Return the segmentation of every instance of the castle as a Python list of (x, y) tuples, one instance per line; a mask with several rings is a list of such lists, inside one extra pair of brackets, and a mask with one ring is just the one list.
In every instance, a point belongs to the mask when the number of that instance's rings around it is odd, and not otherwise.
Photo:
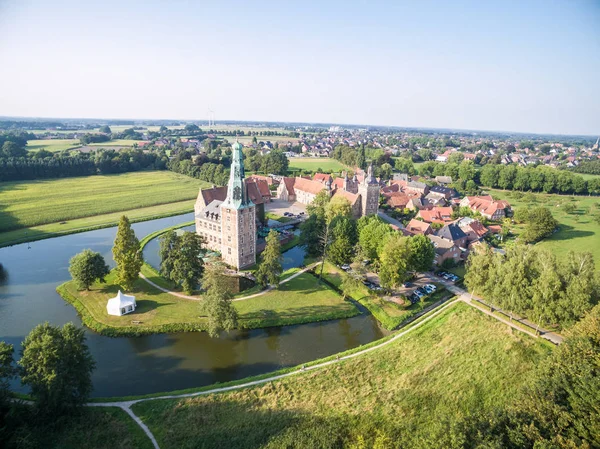
[(291, 202), (298, 202), (309, 205), (321, 191), (325, 190), (331, 198), (342, 197), (348, 200), (351, 206), (353, 216), (357, 218), (368, 215), (377, 214), (379, 205), (380, 185), (378, 181), (373, 175), (373, 168), (369, 166), (367, 172), (358, 169), (351, 179), (347, 173), (342, 177), (334, 179), (329, 175), (319, 173), (314, 176), (312, 180), (301, 177), (289, 178), (283, 178), (277, 190), (277, 198)]
[[(245, 179), (242, 145), (236, 141), (232, 148), (232, 159), (228, 186), (208, 188), (200, 190), (195, 206), (195, 219), (196, 233), (204, 238), (209, 249), (220, 253), (224, 262), (238, 270), (256, 264), (257, 223), (264, 222), (264, 203), (270, 201), (270, 194), (267, 182), (259, 177)], [(277, 192), (277, 197), (287, 201), (298, 201), (308, 205), (320, 191), (326, 190), (331, 198), (342, 196), (350, 202), (353, 214), (356, 218), (367, 215), (377, 214), (379, 201), (380, 187), (378, 180), (373, 176), (372, 167), (369, 167), (367, 173), (361, 172), (351, 179), (347, 176), (335, 179), (328, 175), (315, 175), (315, 180), (300, 178), (283, 178)]]
[(202, 190), (199, 195), (195, 207), (196, 232), (205, 238), (208, 248), (221, 253), (223, 261), (227, 264), (238, 269), (253, 265), (256, 261), (256, 233), (257, 205), (254, 201), (262, 205), (262, 199), (255, 183), (247, 183), (244, 171), (242, 145), (236, 141), (232, 148), (232, 160), (228, 184), (226, 188), (222, 187)]

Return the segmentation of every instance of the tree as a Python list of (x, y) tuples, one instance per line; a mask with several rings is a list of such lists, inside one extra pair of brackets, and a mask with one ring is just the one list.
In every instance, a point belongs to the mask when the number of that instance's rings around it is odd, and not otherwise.
[(381, 285), (386, 288), (391, 289), (401, 284), (407, 278), (408, 264), (410, 256), (410, 249), (409, 238), (405, 237), (398, 233), (393, 233), (387, 240), (381, 251), (380, 261), (380, 269), (379, 273)]
[(69, 271), (73, 280), (75, 280), (79, 289), (89, 290), (89, 287), (96, 281), (105, 282), (105, 278), (109, 273), (109, 268), (103, 257), (100, 253), (94, 252), (89, 249), (86, 249), (70, 259)]
[(21, 359), (19, 361), (22, 383), (30, 387), (32, 396), (36, 399), (36, 405), (39, 411), (50, 416), (66, 412), (83, 405), (87, 400), (92, 390), (91, 373), (95, 367), (95, 363), (85, 342), (85, 334), (83, 329), (75, 327), (72, 323), (68, 323), (61, 328), (45, 323), (37, 326), (32, 330), (22, 343)]
[(476, 172), (475, 167), (473, 161), (469, 160), (463, 160), (459, 166), (459, 178), (465, 181), (470, 181), (474, 180)]
[(361, 217), (358, 222), (359, 233), (358, 238), (359, 244), (365, 256), (370, 260), (375, 260), (379, 258), (380, 248), (384, 245), (387, 238), (393, 233), (388, 223), (383, 222), (378, 216), (374, 215), (370, 217)]
[(266, 238), (266, 246), (261, 255), (261, 261), (258, 268), (256, 276), (258, 282), (261, 286), (266, 287), (270, 284), (278, 288), (282, 271), (282, 264), (281, 247), (279, 239), (279, 233), (272, 228)]
[(327, 205), (325, 209), (325, 215), (328, 222), (331, 223), (335, 218), (339, 216), (344, 217), (350, 217), (352, 214), (352, 207), (348, 199), (344, 197), (340, 196), (334, 196)]
[(574, 204), (570, 203), (566, 203), (563, 207), (563, 210), (568, 214), (572, 214), (577, 210), (577, 206)]
[(381, 165), (380, 170), (380, 176), (384, 179), (386, 180), (391, 178), (392, 176), (393, 168), (389, 163), (385, 163)]
[(428, 271), (433, 264), (435, 256), (435, 248), (430, 239), (423, 235), (416, 235), (410, 238), (409, 243), (410, 254), (409, 267), (410, 270), (420, 272)]
[(12, 141), (6, 141), (2, 146), (2, 155), (5, 157), (25, 157), (27, 154), (27, 150), (23, 147), (19, 146), (18, 144)]
[(177, 240), (177, 244), (172, 269), (170, 275), (170, 279), (182, 285), (184, 291), (188, 294), (192, 294), (198, 283), (202, 275), (204, 267), (203, 261), (201, 257), (203, 238), (194, 232), (184, 232)]
[(230, 331), (238, 326), (238, 317), (236, 309), (233, 307), (231, 302), (232, 296), (227, 278), (224, 265), (219, 262), (207, 264), (202, 279), (202, 286), (205, 290), (201, 307), (202, 311), (208, 317), (207, 330), (210, 337), (217, 337), (221, 331)]
[[(13, 358), (14, 346), (3, 341), (0, 341), (0, 431), (2, 428), (3, 419), (8, 410), (11, 396), (9, 386), (9, 381), (16, 376), (16, 372), (14, 365), (14, 356)], [(0, 442), (3, 440), (0, 436)]]
[(357, 167), (361, 169), (365, 169), (366, 167), (366, 161), (364, 143), (359, 149), (356, 156), (356, 163)]
[(116, 282), (126, 290), (130, 290), (133, 286), (134, 281), (138, 278), (141, 267), (143, 263), (143, 256), (140, 247), (139, 240), (137, 239), (129, 221), (126, 216), (122, 216), (119, 223), (116, 237), (112, 251), (114, 259), (116, 263)]
[(108, 125), (104, 125), (99, 128), (99, 132), (102, 133), (106, 134), (110, 134), (112, 133), (111, 129)]
[(540, 205), (539, 207), (535, 207), (529, 210), (527, 214), (527, 224), (525, 229), (521, 236), (525, 242), (529, 243), (536, 242), (551, 235), (559, 224), (553, 217), (549, 209)]
[(330, 261), (335, 264), (338, 265), (349, 263), (352, 259), (354, 252), (354, 248), (357, 242), (355, 221), (349, 217), (343, 216), (338, 216), (332, 221), (331, 226), (332, 241), (328, 249), (328, 256)]
[(171, 230), (162, 235), (159, 239), (159, 256), (161, 261), (160, 268), (160, 274), (167, 279), (173, 281), (172, 274), (174, 262), (177, 254), (177, 248), (179, 239), (175, 231)]

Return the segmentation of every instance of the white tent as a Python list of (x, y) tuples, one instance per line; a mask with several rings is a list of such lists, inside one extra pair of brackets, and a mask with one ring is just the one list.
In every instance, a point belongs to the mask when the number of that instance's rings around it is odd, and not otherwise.
[(108, 300), (107, 307), (107, 311), (109, 315), (120, 316), (134, 311), (136, 307), (136, 302), (134, 296), (124, 295), (119, 289), (117, 296), (112, 298)]

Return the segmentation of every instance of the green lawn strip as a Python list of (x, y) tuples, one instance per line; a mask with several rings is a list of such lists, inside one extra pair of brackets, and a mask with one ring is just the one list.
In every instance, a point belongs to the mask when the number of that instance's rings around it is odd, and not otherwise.
[(267, 212), (265, 215), (266, 218), (271, 219), (277, 221), (281, 223), (286, 223), (292, 220), (292, 218), (284, 216), (280, 216), (271, 212)]
[(40, 139), (38, 140), (29, 140), (26, 146), (26, 150), (35, 152), (43, 149), (50, 152), (57, 152), (81, 147), (82, 145), (79, 139)]
[(202, 441), (203, 447), (263, 447), (268, 440), (269, 447), (287, 447), (293, 442), (312, 441), (312, 447), (331, 447), (332, 441), (355, 441), (359, 435), (376, 435), (381, 428), (392, 433), (394, 444), (409, 448), (408, 442), (433, 437), (444, 430), (440, 424), (449, 416), (460, 417), (468, 414), (489, 411), (517, 399), (522, 385), (528, 379), (537, 363), (551, 351), (548, 345), (517, 332), (462, 303), (458, 303), (411, 333), (376, 351), (304, 374), (230, 392), (180, 399), (146, 401), (133, 405), (134, 412), (148, 425), (163, 449), (193, 446), (194, 442)]
[(111, 213), (83, 218), (71, 220), (64, 223), (54, 223), (26, 228), (4, 232), (0, 232), (0, 247), (8, 246), (26, 242), (30, 242), (39, 240), (116, 226), (121, 216), (126, 214), (132, 223), (157, 219), (184, 214), (193, 211), (193, 200), (179, 202)]
[[(79, 291), (72, 280), (57, 287), (57, 291), (65, 300), (73, 305), (81, 316), (83, 323), (92, 330), (107, 336), (136, 336), (157, 333), (200, 331), (205, 329), (206, 319), (202, 314), (200, 302), (175, 296), (161, 291), (140, 278), (135, 282), (133, 290), (127, 293), (136, 296), (137, 307), (135, 312), (122, 316), (111, 316), (106, 313), (106, 306), (108, 299), (116, 294), (119, 288), (114, 282), (115, 274), (113, 270), (106, 279), (106, 284), (94, 284), (89, 291)], [(268, 292), (261, 296), (233, 303), (239, 314), (241, 328), (257, 328), (297, 324), (350, 317), (359, 313), (352, 304), (343, 300), (336, 292), (320, 284), (310, 273), (305, 273), (276, 289)]]
[[(168, 171), (143, 171), (130, 173), (29, 181), (0, 182), (0, 232), (49, 224), (57, 224), (56, 231), (69, 226), (69, 220), (92, 217), (160, 205), (166, 205), (196, 198), (199, 189), (209, 183)], [(88, 223), (79, 223), (77, 227), (85, 227)]]
[(26, 437), (21, 443), (27, 443), (23, 447), (36, 447), (48, 449), (74, 449), (78, 448), (95, 449), (127, 449), (132, 448), (149, 449), (153, 447), (152, 442), (139, 426), (125, 411), (118, 407), (86, 407), (78, 413), (57, 418), (50, 423), (44, 424), (34, 417), (26, 418), (30, 411), (26, 409), (21, 411), (23, 415), (22, 425), (19, 429), (19, 434)]
[(349, 168), (337, 160), (330, 158), (290, 158), (289, 163), (288, 172), (292, 173), (292, 172), (300, 170), (306, 170), (316, 172), (319, 168), (326, 172), (340, 172)]
[[(594, 215), (600, 214), (600, 197), (564, 195), (536, 193), (526, 193), (520, 198), (514, 197), (520, 193), (493, 189), (485, 189), (495, 198), (507, 200), (513, 208), (524, 207), (529, 208), (537, 206), (544, 206), (551, 210), (554, 217), (559, 223), (559, 231), (548, 238), (536, 244), (536, 246), (550, 250), (558, 257), (565, 257), (569, 251), (582, 252), (591, 252), (596, 262), (600, 262), (600, 225), (594, 219)], [(573, 214), (565, 213), (563, 206), (568, 203), (576, 205), (577, 209)], [(515, 226), (514, 231), (517, 235), (522, 232), (523, 226)]]

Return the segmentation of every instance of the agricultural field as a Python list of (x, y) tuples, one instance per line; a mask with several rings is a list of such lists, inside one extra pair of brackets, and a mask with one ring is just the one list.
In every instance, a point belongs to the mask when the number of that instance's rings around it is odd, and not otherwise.
[(117, 146), (130, 147), (137, 143), (141, 142), (137, 140), (121, 139), (114, 139), (106, 142), (96, 143), (90, 143), (89, 146), (101, 147), (106, 146)]
[(447, 434), (448, 416), (458, 420), (466, 415), (489, 411), (517, 400), (522, 386), (533, 373), (533, 367), (551, 352), (550, 344), (524, 336), (463, 303), (457, 303), (421, 327), (380, 349), (324, 368), (256, 386), (226, 393), (199, 396), (192, 398), (145, 401), (134, 405), (133, 410), (150, 428), (162, 449), (194, 447), (201, 441), (203, 448), (234, 447), (238, 448), (279, 447), (325, 448), (342, 447), (362, 448), (371, 447), (453, 447)]
[[(135, 311), (123, 317), (109, 316), (106, 312), (106, 298), (117, 293), (119, 287), (113, 284), (114, 271), (106, 278), (107, 284), (94, 284), (89, 291), (78, 291), (73, 281), (68, 282), (58, 289), (67, 300), (74, 297), (85, 309), (83, 315), (85, 324), (102, 333), (102, 328), (95, 327), (97, 322), (102, 326), (110, 326), (111, 335), (129, 331), (132, 320), (141, 321), (141, 325), (136, 326), (135, 331), (150, 333), (160, 331), (183, 330), (179, 325), (189, 326), (188, 330), (202, 328), (206, 322), (206, 317), (202, 315), (199, 301), (181, 298), (162, 292), (141, 279), (136, 281), (133, 291), (136, 297), (137, 307)], [(354, 305), (344, 300), (333, 290), (322, 284), (311, 273), (304, 273), (281, 285), (279, 289), (270, 291), (261, 296), (232, 302), (239, 314), (240, 323), (247, 328), (253, 328), (294, 324), (340, 318), (345, 318), (359, 314)], [(253, 290), (237, 296), (257, 293)]]
[[(598, 269), (600, 269), (600, 223), (594, 220), (594, 215), (600, 215), (600, 197), (559, 195), (555, 194), (538, 194), (526, 193), (520, 198), (515, 198), (515, 193), (496, 189), (487, 189), (494, 198), (507, 200), (513, 208), (543, 206), (548, 207), (559, 224), (560, 230), (550, 237), (540, 242), (535, 246), (548, 249), (560, 257), (564, 256), (570, 251), (580, 252), (587, 251), (593, 254)], [(565, 212), (563, 206), (570, 203), (576, 206), (575, 212), (571, 214)], [(518, 235), (521, 229), (518, 225), (513, 231)]]
[(77, 148), (81, 146), (79, 139), (42, 139), (38, 140), (29, 140), (27, 144), (26, 149), (30, 151), (37, 151), (43, 149), (47, 151), (53, 152), (57, 152), (70, 149)]
[[(296, 145), (300, 139), (286, 136), (256, 136), (258, 142), (262, 141), (264, 142), (269, 141), (273, 143), (276, 142), (282, 142), (284, 143), (291, 142)], [(237, 139), (241, 144), (247, 145), (251, 144), (254, 136), (238, 136)], [(231, 143), (235, 141), (236, 137), (232, 136), (217, 135), (218, 138), (227, 139)]]
[(305, 170), (317, 172), (319, 169), (326, 172), (339, 172), (347, 169), (348, 167), (334, 159), (330, 158), (305, 158), (289, 158), (289, 172), (293, 172), (295, 170)]
[(148, 171), (122, 174), (30, 181), (5, 182), (0, 184), (0, 233), (7, 231), (52, 223), (58, 223), (80, 218), (89, 217), (158, 205), (175, 203), (196, 198), (199, 188), (208, 186), (208, 183), (168, 171)]

